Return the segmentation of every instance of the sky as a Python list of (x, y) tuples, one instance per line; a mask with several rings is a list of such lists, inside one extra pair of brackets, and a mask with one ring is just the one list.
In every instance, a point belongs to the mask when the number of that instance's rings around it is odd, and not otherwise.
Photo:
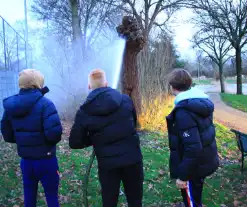
[(173, 18), (175, 20), (171, 20), (171, 22), (175, 22), (170, 24), (175, 35), (174, 40), (175, 43), (177, 47), (177, 49), (180, 53), (183, 58), (188, 59), (194, 59), (196, 54), (194, 50), (192, 49), (192, 45), (190, 41), (191, 37), (192, 38), (196, 31), (196, 28), (191, 24), (187, 21), (191, 19), (193, 15), (193, 13), (188, 9), (183, 9), (177, 13), (175, 14)]
[[(189, 40), (191, 39), (195, 31), (195, 28), (190, 24), (186, 22), (192, 15), (192, 12), (187, 9), (183, 9), (177, 13), (176, 14), (173, 18), (171, 25), (175, 35), (174, 38), (174, 43), (176, 44), (178, 52), (179, 52), (182, 58), (187, 59), (194, 59), (195, 55), (195, 53), (191, 47), (191, 44)], [(17, 21), (20, 20), (24, 20), (25, 17), (24, 12), (24, 0), (0, 0), (0, 15), (4, 18), (12, 25)], [(28, 15), (29, 23), (31, 26), (35, 24), (32, 20), (32, 16), (29, 11)], [(28, 7), (30, 7), (30, 4), (31, 0), (27, 0)]]

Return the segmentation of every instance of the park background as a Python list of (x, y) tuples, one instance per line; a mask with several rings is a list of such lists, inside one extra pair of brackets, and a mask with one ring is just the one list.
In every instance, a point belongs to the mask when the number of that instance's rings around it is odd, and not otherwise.
[[(63, 140), (58, 146), (58, 154), (60, 169), (61, 182), (59, 194), (61, 205), (70, 207), (83, 205), (85, 193), (85, 183), (83, 179), (87, 169), (92, 149), (78, 150), (70, 150), (68, 146), (68, 137), (75, 113), (89, 92), (87, 88), (87, 73), (96, 66), (106, 70), (110, 85), (113, 86), (117, 82), (119, 91), (125, 87), (122, 83), (122, 73), (126, 68), (126, 56), (124, 52), (129, 48), (123, 45), (116, 28), (121, 24), (124, 16), (131, 16), (136, 22), (139, 33), (133, 37), (131, 32), (127, 33), (132, 39), (139, 38), (143, 40), (143, 44), (135, 54), (135, 59), (130, 66), (131, 72), (135, 71), (133, 76), (137, 75), (138, 84), (136, 89), (141, 98), (140, 102), (135, 103), (138, 108), (139, 129), (144, 159), (145, 174), (144, 191), (144, 206), (182, 206), (180, 194), (176, 188), (174, 182), (169, 179), (169, 170), (168, 166), (169, 152), (165, 118), (173, 108), (173, 98), (169, 94), (167, 83), (167, 76), (173, 69), (183, 68), (189, 71), (193, 77), (194, 86), (206, 92), (215, 104), (215, 120), (217, 141), (221, 162), (219, 170), (212, 176), (206, 180), (203, 197), (204, 206), (247, 206), (247, 187), (246, 170), (242, 173), (240, 169), (240, 154), (235, 136), (230, 130), (231, 128), (247, 133), (247, 99), (245, 95), (247, 91), (247, 55), (246, 51), (247, 39), (247, 2), (242, 0), (90, 0), (12, 0), (6, 1), (0, 0), (0, 100), (4, 98), (18, 92), (18, 72), (26, 68), (36, 68), (45, 74), (46, 84), (51, 90), (48, 96), (57, 106), (64, 128)], [(0, 206), (23, 206), (23, 198), (21, 174), (15, 145), (6, 144), (1, 137), (0, 142), (0, 166), (1, 170), (0, 183)], [(97, 162), (95, 161), (90, 175), (87, 198), (89, 207), (101, 207), (100, 187), (97, 174)], [(41, 187), (38, 194), (38, 206), (45, 206), (44, 194)], [(119, 206), (126, 206), (125, 196), (121, 195)], [(0, 116), (4, 110), (0, 105)]]

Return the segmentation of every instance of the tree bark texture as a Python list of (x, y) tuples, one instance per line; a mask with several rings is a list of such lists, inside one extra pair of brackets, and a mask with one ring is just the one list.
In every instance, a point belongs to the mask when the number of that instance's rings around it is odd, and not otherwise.
[(221, 89), (221, 93), (225, 93), (225, 83), (224, 80), (225, 82), (224, 77), (223, 68), (223, 64), (220, 63), (219, 66), (219, 76)]
[(80, 39), (82, 39), (82, 35), (80, 23), (80, 19), (78, 11), (78, 5), (77, 0), (70, 0), (70, 3), (72, 11), (72, 23), (73, 39), (74, 41)]
[(72, 12), (72, 23), (73, 39), (72, 46), (73, 44), (73, 51), (75, 59), (75, 64), (74, 62), (76, 68), (80, 68), (82, 67), (83, 51), (84, 46), (83, 43), (82, 38), (83, 40), (81, 26), (80, 21), (79, 12), (78, 14), (79, 8), (78, 1), (76, 0), (70, 0), (70, 4)]
[(120, 37), (122, 37), (126, 39), (126, 45), (125, 49), (123, 65), (122, 76), (121, 80), (122, 92), (128, 95), (132, 98), (133, 101), (138, 115), (141, 113), (141, 94), (139, 90), (139, 77), (137, 65), (137, 56), (139, 52), (143, 49), (145, 42), (143, 34), (137, 22), (133, 17), (129, 16), (125, 16), (124, 18), (123, 16), (122, 24), (120, 25), (116, 28), (118, 33)]
[(237, 80), (237, 94), (241, 95), (243, 94), (242, 91), (242, 62), (241, 53), (241, 49), (242, 48), (238, 47), (236, 49), (236, 64)]
[(141, 112), (141, 94), (139, 90), (139, 76), (137, 68), (137, 53), (130, 51), (132, 50), (126, 49), (124, 57), (124, 70), (122, 80), (122, 87), (123, 85), (122, 92), (125, 94), (129, 95), (132, 99), (134, 103), (137, 113), (138, 114), (142, 113)]

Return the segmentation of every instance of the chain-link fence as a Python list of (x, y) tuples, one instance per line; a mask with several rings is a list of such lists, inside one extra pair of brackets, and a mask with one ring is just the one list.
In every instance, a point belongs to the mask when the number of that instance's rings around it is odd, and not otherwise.
[(3, 112), (2, 100), (7, 97), (13, 95), (18, 92), (18, 86), (17, 82), (18, 78), (18, 73), (32, 64), (32, 50), (30, 46), (26, 44), (25, 39), (0, 16), (0, 119), (1, 119)]
[(27, 66), (31, 64), (32, 60), (32, 48), (28, 45), (23, 37), (0, 16), (0, 70), (6, 70), (19, 71), (25, 68), (27, 68)]

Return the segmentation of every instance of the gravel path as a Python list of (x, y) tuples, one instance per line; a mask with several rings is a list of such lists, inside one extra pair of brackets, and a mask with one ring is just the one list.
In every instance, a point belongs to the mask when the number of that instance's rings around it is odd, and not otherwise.
[(220, 95), (217, 93), (209, 93), (211, 100), (214, 102), (215, 106), (215, 110), (214, 115), (216, 120), (225, 125), (229, 127), (229, 128), (233, 128), (242, 132), (247, 133), (247, 113), (241, 111), (233, 108), (225, 104), (221, 99)]
[[(195, 86), (198, 88), (202, 90), (209, 95), (212, 101), (214, 102), (215, 106), (215, 111), (214, 116), (217, 121), (229, 127), (229, 128), (233, 128), (242, 132), (247, 133), (247, 113), (241, 111), (233, 108), (225, 104), (221, 99), (220, 94), (219, 96), (220, 91), (220, 87), (219, 83), (215, 83), (211, 85), (201, 85)], [(229, 93), (235, 93), (236, 89), (236, 85), (234, 84), (227, 84), (226, 87), (226, 91)], [(247, 93), (247, 87), (245, 83), (243, 86), (243, 91), (246, 95)]]

